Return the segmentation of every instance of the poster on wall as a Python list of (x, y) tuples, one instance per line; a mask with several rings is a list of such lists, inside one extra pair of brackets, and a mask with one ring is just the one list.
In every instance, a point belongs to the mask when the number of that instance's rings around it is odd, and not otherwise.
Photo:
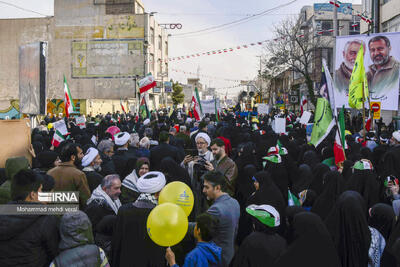
[(43, 42), (36, 42), (34, 43), (26, 44), (19, 47), (19, 91), (20, 109), (21, 113), (30, 114), (45, 114), (46, 110), (46, 78), (45, 53), (47, 45)]
[(393, 33), (381, 33), (366, 35), (338, 36), (336, 40), (336, 64), (334, 74), (335, 87), (334, 90), (336, 108), (340, 108), (343, 104), (348, 108), (348, 93), (349, 81), (355, 62), (361, 43), (364, 48), (364, 64), (367, 77), (370, 95), (370, 101), (377, 101), (381, 102), (382, 110), (398, 110), (399, 84), (400, 62), (400, 50), (398, 46), (400, 42), (400, 31)]

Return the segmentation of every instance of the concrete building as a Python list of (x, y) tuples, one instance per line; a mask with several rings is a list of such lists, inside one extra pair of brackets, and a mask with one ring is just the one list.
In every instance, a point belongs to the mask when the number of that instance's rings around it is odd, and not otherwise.
[[(152, 13), (147, 13), (141, 0), (54, 0), (54, 17), (26, 19), (8, 19), (0, 20), (0, 94), (0, 118), (2, 108), (6, 109), (10, 102), (19, 98), (19, 69), (18, 50), (21, 45), (40, 41), (47, 42), (46, 92), (48, 101), (52, 100), (63, 99), (63, 77), (66, 77), (73, 99), (78, 101), (82, 111), (93, 114), (121, 110), (120, 99), (124, 101), (125, 107), (134, 107), (137, 103), (137, 80), (143, 77), (147, 73), (152, 72), (156, 80), (160, 82), (168, 80), (168, 37), (165, 31), (157, 24)], [(149, 101), (150, 108), (156, 108), (160, 106), (161, 91), (150, 92)], [(57, 113), (62, 110), (51, 110), (47, 112)]]
[(183, 101), (186, 103), (190, 103), (195, 89), (196, 87), (198, 90), (198, 91), (200, 99), (204, 99), (203, 96), (204, 98), (203, 86), (201, 82), (200, 84), (200, 79), (198, 78), (188, 78), (187, 80), (187, 84), (185, 85), (183, 85), (183, 92), (185, 96), (185, 100)]
[[(333, 5), (326, 3), (314, 3), (313, 6), (305, 6), (301, 9), (299, 17), (299, 22), (305, 38), (310, 38), (315, 45), (315, 49), (312, 53), (312, 63), (310, 67), (311, 78), (313, 82), (314, 94), (317, 95), (317, 91), (319, 87), (319, 83), (321, 79), (322, 61), (323, 57), (327, 62), (328, 68), (333, 72), (334, 50), (334, 39), (332, 31), (334, 27), (333, 14)], [(270, 85), (275, 87), (275, 98), (280, 99), (285, 105), (289, 105), (289, 95), (297, 95), (299, 100), (302, 95), (308, 95), (308, 91), (304, 78), (294, 70), (288, 69), (277, 76), (276, 81)], [(352, 8), (357, 11), (361, 11), (361, 5), (353, 5), (350, 3), (342, 3), (337, 10), (337, 19), (338, 35), (355, 35), (360, 34), (360, 18), (350, 9)], [(292, 105), (297, 108), (300, 106)]]
[[(400, 32), (400, 6), (398, 0), (379, 0), (378, 11), (378, 19), (379, 21), (377, 27), (377, 32)], [(362, 4), (363, 12), (372, 19), (374, 18), (374, 7), (373, 5), (375, 0), (362, 0)], [(368, 29), (368, 24), (362, 22), (361, 27), (361, 33), (367, 33)]]
[[(308, 34), (311, 38), (318, 39), (320, 43), (325, 44), (323, 48), (318, 49), (319, 57), (313, 57), (318, 58), (322, 57), (326, 59), (331, 71), (333, 68), (333, 52), (334, 42), (333, 33), (328, 30), (333, 30), (334, 26), (333, 19), (333, 5), (326, 3), (316, 3), (312, 6), (304, 6), (301, 10), (299, 18), (299, 22), (302, 23), (302, 28), (305, 34)], [(356, 11), (361, 12), (362, 6), (360, 5), (354, 5), (350, 3), (342, 3), (337, 10), (338, 30), (338, 35), (355, 35), (360, 34), (360, 18), (350, 9), (352, 8)], [(320, 60), (314, 62), (313, 70), (321, 70), (321, 64)], [(318, 74), (316, 74), (316, 79), (320, 78)]]

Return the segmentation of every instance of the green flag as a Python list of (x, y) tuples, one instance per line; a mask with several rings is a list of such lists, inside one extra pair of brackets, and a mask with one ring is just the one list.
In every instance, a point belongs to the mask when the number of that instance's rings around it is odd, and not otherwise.
[(143, 120), (150, 117), (150, 115), (145, 98), (144, 94), (143, 96), (139, 107), (139, 114), (140, 116)]
[(219, 112), (217, 108), (217, 103), (215, 98), (214, 97), (214, 101), (215, 111), (216, 121), (219, 122)]
[(200, 109), (201, 114), (200, 118), (201, 117), (203, 116), (203, 112), (201, 104), (199, 95), (197, 87), (195, 87), (195, 97)]
[(329, 101), (323, 97), (318, 98), (315, 112), (313, 129), (312, 130), (310, 143), (316, 147), (324, 140), (331, 130), (335, 123), (332, 114)]
[(288, 188), (288, 206), (300, 206), (300, 202), (299, 201), (296, 197), (296, 196), (292, 194), (290, 190)]
[(320, 87), (319, 93), (321, 97), (317, 101), (314, 118), (314, 123), (311, 135), (310, 143), (317, 147), (327, 136), (335, 124), (333, 117), (331, 106), (329, 100), (330, 99), (329, 92), (332, 92), (332, 88), (328, 88), (332, 85), (329, 82), (328, 84), (325, 72), (324, 68), (322, 68)]

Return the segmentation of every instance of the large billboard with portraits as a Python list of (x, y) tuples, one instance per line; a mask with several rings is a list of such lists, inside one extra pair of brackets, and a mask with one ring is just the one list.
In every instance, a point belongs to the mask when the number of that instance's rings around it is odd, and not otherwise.
[(336, 107), (348, 106), (348, 91), (350, 78), (360, 45), (364, 45), (364, 64), (368, 82), (370, 97), (370, 101), (376, 101), (381, 102), (382, 110), (398, 110), (399, 87), (400, 83), (399, 79), (400, 69), (400, 31), (393, 33), (382, 33), (366, 35), (338, 36), (336, 40), (336, 61), (334, 73), (334, 87), (335, 103)]

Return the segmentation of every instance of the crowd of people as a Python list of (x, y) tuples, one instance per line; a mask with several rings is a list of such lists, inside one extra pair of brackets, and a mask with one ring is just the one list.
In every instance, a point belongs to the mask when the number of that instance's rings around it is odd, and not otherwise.
[[(38, 200), (39, 192), (79, 191), (79, 211), (62, 215), (0, 215), (0, 266), (99, 266), (103, 267), (148, 266), (262, 266), (391, 267), (400, 266), (400, 224), (398, 220), (400, 209), (399, 179), (400, 175), (400, 132), (380, 122), (375, 125), (374, 131), (365, 132), (357, 119), (346, 119), (346, 161), (335, 164), (333, 147), (335, 130), (316, 148), (308, 143), (305, 126), (299, 123), (299, 114), (278, 112), (274, 110), (269, 114), (243, 113), (227, 110), (219, 117), (207, 115), (199, 122), (176, 110), (170, 116), (166, 110), (152, 112), (150, 118), (142, 119), (136, 115), (115, 113), (88, 117), (84, 127), (78, 126), (73, 118), (55, 118), (47, 115), (39, 126), (32, 130), (31, 162), (23, 157), (8, 158), (4, 169), (0, 170), (0, 204), (47, 205)], [(159, 246), (147, 234), (146, 221), (152, 209), (157, 206), (161, 190), (172, 181), (182, 181), (191, 188), (194, 196), (194, 206), (189, 218), (189, 226), (186, 236), (179, 244), (167, 248)], [(57, 119), (65, 120), (69, 133), (67, 138), (56, 147), (52, 143), (54, 132), (52, 125)], [(276, 134), (270, 124), (276, 116), (286, 117), (286, 134)]]

